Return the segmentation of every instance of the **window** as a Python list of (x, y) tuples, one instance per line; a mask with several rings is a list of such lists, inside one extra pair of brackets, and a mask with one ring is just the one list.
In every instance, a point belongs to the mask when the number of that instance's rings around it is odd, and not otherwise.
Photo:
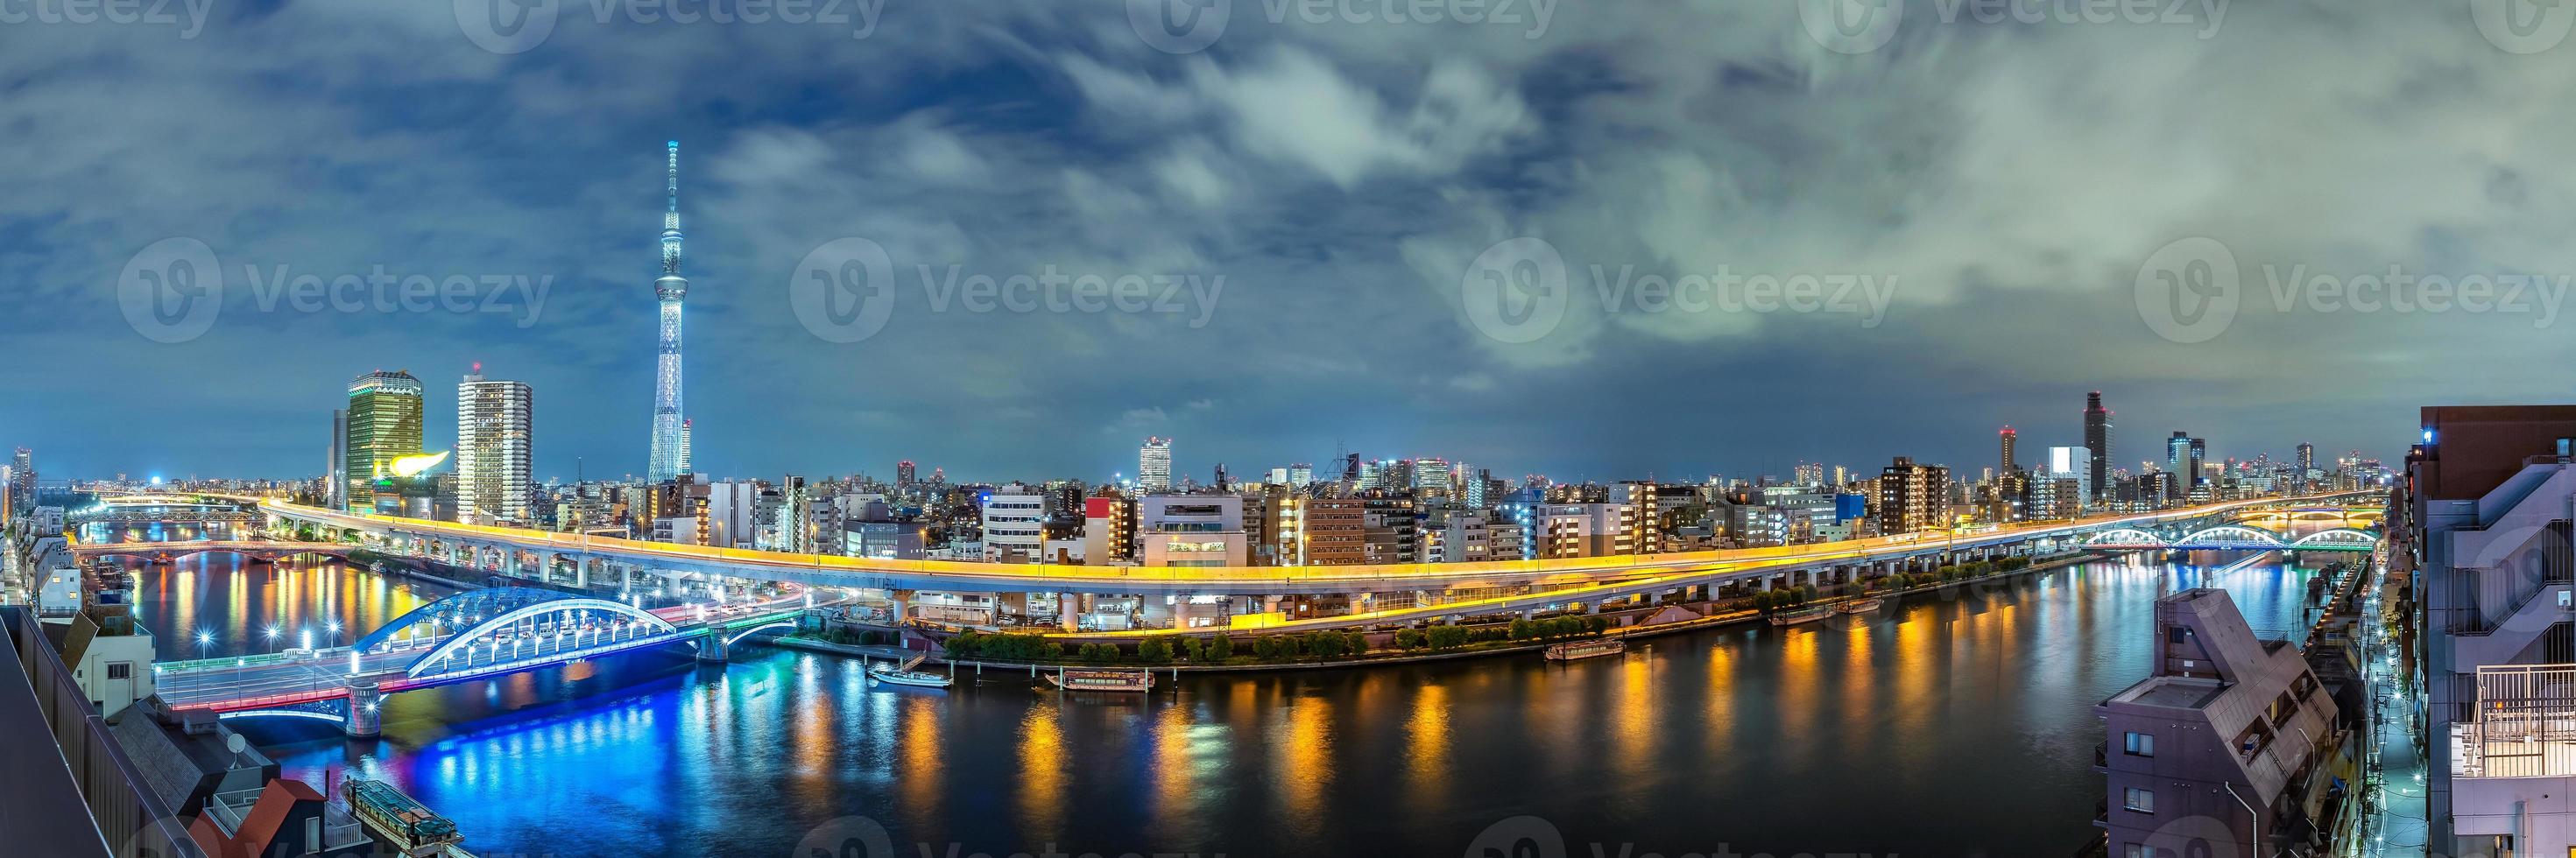
[(2152, 791), (2136, 788), (2126, 788), (2124, 791), (2123, 806), (2125, 810), (2141, 813), (2152, 814), (2154, 810), (2154, 797)]
[(2124, 752), (2130, 756), (2149, 757), (2154, 757), (2154, 738), (2152, 734), (2148, 734), (2136, 732), (2126, 732)]
[(107, 680), (123, 680), (131, 678), (131, 663), (121, 662), (107, 664)]

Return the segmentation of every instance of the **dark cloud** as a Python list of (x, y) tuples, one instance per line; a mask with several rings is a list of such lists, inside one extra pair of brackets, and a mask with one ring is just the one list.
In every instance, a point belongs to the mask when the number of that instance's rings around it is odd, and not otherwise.
[[(1177, 466), (1197, 475), (1223, 460), (1239, 474), (1334, 453), (1445, 455), (1508, 472), (1597, 477), (1780, 473), (1802, 458), (1869, 467), (1894, 453), (1980, 466), (1998, 424), (2016, 424), (2026, 447), (2077, 442), (2082, 392), (2108, 390), (2132, 461), (2174, 427), (2210, 437), (2217, 455), (2284, 454), (2299, 441), (2393, 457), (2422, 403), (2564, 399), (2570, 339), (2534, 290), (2521, 311), (2363, 312), (2319, 305), (2286, 278), (2401, 272), (2557, 278), (2576, 269), (2565, 234), (2576, 204), (2557, 156), (2576, 125), (2576, 45), (2520, 55), (2497, 49), (2458, 8), (2389, 2), (2239, 4), (2220, 25), (1945, 22), (1924, 2), (1881, 48), (1846, 55), (1809, 38), (1793, 4), (1553, 4), (1547, 25), (1308, 22), (1239, 0), (1220, 39), (1177, 54), (1139, 36), (1120, 4), (886, 3), (864, 23), (657, 24), (613, 4), (563, 3), (543, 41), (499, 54), (466, 37), (448, 3), (215, 5), (203, 26), (0, 24), (0, 135), (14, 156), (0, 175), (1, 272), (20, 310), (0, 317), (1, 440), (38, 447), (58, 471), (302, 475), (319, 467), (328, 411), (352, 374), (406, 366), (432, 384), (432, 438), (447, 434), (448, 383), (474, 361), (538, 387), (541, 475), (641, 471), (646, 441), (661, 141), (682, 140), (689, 257), (689, 401), (701, 463), (724, 474), (887, 472), (904, 457), (972, 478), (1101, 476), (1130, 468), (1141, 435), (1177, 435)], [(162, 344), (130, 327), (118, 287), (136, 253), (172, 236), (198, 239), (220, 259), (226, 303), (203, 337)], [(2239, 266), (2242, 305), (2224, 331), (2197, 343), (2162, 338), (2141, 317), (2135, 281), (2160, 248), (2194, 235), (2217, 239)], [(304, 310), (266, 288), (276, 274), (365, 275), (549, 284), (541, 308)], [(882, 328), (854, 343), (816, 334), (790, 298), (820, 248), (851, 236), (883, 248), (891, 293)], [(1566, 303), (1541, 334), (1480, 323), (1470, 304), (1508, 294), (1471, 279), (1488, 248), (1516, 237), (1543, 240), (1567, 275)], [(1817, 283), (1816, 306), (1688, 306), (1647, 285), (1733, 278)], [(1119, 277), (1147, 285), (1122, 309)]]

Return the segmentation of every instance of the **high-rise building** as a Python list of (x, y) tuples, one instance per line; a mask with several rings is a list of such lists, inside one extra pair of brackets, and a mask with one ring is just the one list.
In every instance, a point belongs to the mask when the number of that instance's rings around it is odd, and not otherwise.
[(1171, 439), (1159, 437), (1148, 437), (1140, 449), (1137, 482), (1141, 489), (1151, 492), (1169, 491), (1172, 486)]
[(667, 186), (668, 204), (661, 236), (662, 275), (654, 282), (660, 308), (655, 399), (648, 476), (655, 483), (670, 480), (687, 471), (682, 403), (682, 305), (688, 281), (681, 275), (682, 235), (677, 207), (678, 142), (670, 140), (667, 151)]
[(2109, 467), (2113, 425), (2111, 421), (2112, 413), (2104, 407), (2100, 390), (2088, 393), (2088, 403), (2084, 413), (2084, 445), (2090, 455), (2087, 491), (2093, 493), (2090, 497), (2102, 500), (2110, 490)]
[(2092, 481), (2095, 471), (2089, 447), (2049, 447), (2048, 472), (2052, 479), (2071, 479), (2076, 481), (2075, 504), (2078, 508), (2094, 505), (2097, 487)]
[(2018, 469), (2016, 456), (2017, 432), (2009, 425), (2005, 425), (1999, 432), (2000, 455), (1999, 464), (1999, 472), (2008, 475)]
[(2196, 459), (2192, 452), (2192, 440), (2186, 431), (2176, 430), (2167, 439), (2165, 470), (2178, 474), (2167, 486), (2167, 498), (2179, 499), (2186, 494), (2197, 476)]
[(531, 387), (524, 382), (484, 379), (479, 362), (458, 386), (458, 438), (455, 449), (458, 520), (467, 523), (528, 523), (533, 434)]
[(2303, 478), (2307, 472), (2314, 468), (2314, 446), (2309, 443), (2302, 443), (2297, 446), (2296, 465)]
[(372, 513), (376, 506), (377, 481), (394, 476), (393, 466), (396, 459), (420, 455), (423, 450), (423, 387), (417, 378), (403, 371), (377, 371), (356, 377), (348, 388), (347, 429), (345, 469), (348, 483), (345, 499), (350, 510)]
[(346, 409), (333, 409), (332, 414), (332, 431), (326, 468), (326, 505), (332, 509), (348, 509), (348, 474), (347, 467), (349, 459), (347, 447), (349, 417)]
[(898, 462), (896, 470), (896, 485), (899, 490), (908, 488), (915, 482), (916, 474), (916, 464), (909, 460), (903, 460)]
[(1946, 525), (1949, 488), (1947, 467), (1917, 464), (1910, 457), (1898, 456), (1881, 473), (1878, 488), (1878, 515), (1881, 532), (1887, 534), (1909, 533)]

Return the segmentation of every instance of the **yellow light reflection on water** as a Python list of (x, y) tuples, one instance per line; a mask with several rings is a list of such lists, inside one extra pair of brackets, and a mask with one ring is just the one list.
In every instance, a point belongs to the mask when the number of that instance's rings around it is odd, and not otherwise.
[(1450, 772), (1451, 717), (1449, 689), (1439, 683), (1418, 686), (1407, 725), (1409, 796), (1426, 805), (1445, 792)]
[(943, 816), (942, 807), (945, 753), (940, 741), (940, 714), (937, 702), (928, 696), (907, 695), (898, 706), (900, 727), (895, 775), (899, 805), (915, 827), (930, 831)]
[[(1061, 830), (1066, 798), (1066, 763), (1059, 708), (1051, 702), (1032, 705), (1023, 719), (1019, 731), (1018, 765), (1020, 770), (1019, 801), (1022, 829), (1030, 833), (1051, 834)], [(1158, 765), (1158, 774), (1167, 774), (1172, 766)], [(1157, 737), (1168, 743), (1170, 737)]]
[(1323, 698), (1296, 698), (1288, 702), (1284, 728), (1274, 734), (1272, 758), (1277, 761), (1272, 780), (1279, 785), (1279, 812), (1287, 824), (1304, 835), (1313, 836), (1322, 818), (1323, 799), (1335, 776), (1332, 760), (1333, 716), (1331, 704)]

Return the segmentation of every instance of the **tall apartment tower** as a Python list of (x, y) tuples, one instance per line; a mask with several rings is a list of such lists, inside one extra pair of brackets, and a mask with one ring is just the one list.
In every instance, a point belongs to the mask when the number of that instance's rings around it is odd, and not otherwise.
[(374, 511), (376, 481), (392, 475), (394, 460), (423, 453), (423, 386), (418, 379), (404, 371), (377, 371), (356, 377), (348, 387), (345, 451), (346, 509), (363, 512)]
[(1878, 484), (1878, 515), (1881, 533), (1889, 535), (1921, 531), (1945, 524), (1948, 502), (1948, 469), (1942, 466), (1917, 464), (1910, 457), (1898, 456), (1883, 471)]
[(648, 477), (654, 483), (669, 481), (686, 472), (682, 396), (682, 305), (687, 289), (687, 280), (681, 275), (682, 239), (677, 203), (678, 142), (670, 140), (667, 151), (667, 184), (668, 206), (660, 239), (662, 273), (654, 284), (660, 308), (655, 396)]
[(346, 409), (333, 409), (332, 414), (332, 427), (326, 466), (326, 506), (334, 510), (347, 508), (348, 478), (347, 464), (349, 459), (347, 446), (348, 434), (348, 413)]
[(2112, 413), (2104, 407), (2100, 390), (2088, 393), (2088, 403), (2084, 413), (2084, 445), (2090, 453), (2089, 490), (2097, 501), (2113, 497), (2108, 475), (2113, 425), (2111, 421)]
[(1160, 437), (1148, 437), (1140, 449), (1137, 481), (1140, 488), (1147, 491), (1168, 491), (1172, 488), (1171, 471), (1171, 439)]
[(459, 385), (456, 453), (457, 507), (459, 521), (473, 524), (528, 523), (533, 434), (531, 387), (523, 382), (484, 379), (479, 362)]
[(2005, 425), (1999, 432), (2000, 455), (1999, 462), (1999, 473), (2008, 475), (2017, 469), (2016, 451), (2017, 441), (2017, 432), (2009, 425)]

